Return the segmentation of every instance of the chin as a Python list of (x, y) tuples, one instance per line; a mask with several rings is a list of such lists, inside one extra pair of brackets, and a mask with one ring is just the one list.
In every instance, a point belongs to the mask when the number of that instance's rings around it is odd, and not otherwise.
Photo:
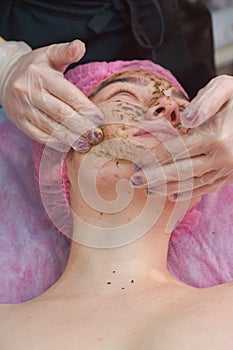
[(127, 187), (129, 191), (133, 189), (132, 188), (129, 180), (132, 175), (134, 171), (133, 162), (119, 158), (114, 158), (113, 160), (109, 161), (105, 164), (99, 170), (96, 179), (96, 186), (98, 193), (99, 191), (100, 196), (107, 200), (115, 200), (117, 196), (117, 188), (121, 181), (123, 180), (128, 183)]

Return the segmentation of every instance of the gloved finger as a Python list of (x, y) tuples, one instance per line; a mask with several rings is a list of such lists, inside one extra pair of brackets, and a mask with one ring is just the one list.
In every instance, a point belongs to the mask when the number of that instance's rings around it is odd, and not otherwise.
[(213, 169), (206, 170), (205, 164), (207, 161), (207, 155), (202, 155), (193, 158), (189, 158), (166, 164), (161, 167), (155, 166), (146, 167), (141, 168), (142, 170), (138, 171), (133, 175), (131, 177), (131, 185), (139, 187), (156, 187), (170, 182), (186, 180), (191, 178), (191, 179), (195, 176), (200, 177), (208, 171), (215, 170), (213, 164)]
[[(75, 111), (71, 108), (55, 97), (47, 93), (43, 99), (37, 98), (35, 99), (34, 104), (41, 112), (48, 116), (47, 122), (45, 119), (41, 120), (40, 121), (39, 116), (35, 111), (35, 118), (31, 119), (33, 124), (38, 126), (42, 130), (51, 134), (60, 123), (70, 131), (74, 140), (76, 134), (76, 139), (83, 134), (87, 137), (88, 141), (92, 144), (96, 144), (100, 142), (103, 137), (103, 133), (101, 129), (95, 126), (96, 124), (100, 124), (100, 119), (94, 119), (97, 117), (92, 114), (93, 110), (89, 110), (83, 111), (83, 115)], [(87, 115), (91, 115), (90, 119)], [(53, 118), (54, 122), (52, 123)], [(46, 100), (46, 102), (42, 100)]]
[(50, 45), (47, 50), (47, 56), (51, 64), (55, 69), (61, 71), (59, 72), (64, 72), (65, 70), (70, 64), (80, 60), (83, 56), (85, 53), (85, 44), (81, 41), (77, 39), (70, 43), (66, 43), (56, 44)]
[(36, 127), (29, 123), (26, 126), (27, 129), (28, 127), (27, 134), (31, 139), (32, 139), (36, 141), (45, 145), (47, 144), (50, 148), (52, 148), (57, 151), (62, 152), (69, 152), (67, 151), (71, 148), (60, 141), (61, 140), (54, 138), (56, 137), (51, 138), (51, 135), (48, 134), (42, 131)]
[[(63, 123), (67, 118), (71, 117), (74, 122), (76, 118), (78, 123), (77, 128), (78, 126), (79, 129), (82, 124), (83, 120), (79, 122), (80, 118), (80, 114), (70, 106), (55, 96), (46, 91), (44, 91), (42, 95), (36, 95), (32, 98), (31, 96), (31, 102), (34, 104), (32, 105), (48, 115), (52, 118), (59, 123)], [(95, 125), (94, 121), (90, 118), (85, 118), (85, 124), (87, 124), (89, 129)], [(91, 117), (91, 111), (93, 111), (93, 109), (91, 109), (89, 113)], [(75, 127), (75, 125), (72, 126)]]
[(82, 93), (78, 88), (63, 77), (63, 75), (59, 75), (47, 74), (46, 70), (43, 72), (39, 72), (42, 76), (43, 82), (43, 88), (71, 107), (78, 112), (82, 110), (89, 109), (93, 109), (93, 115), (97, 114), (98, 115), (102, 116), (101, 111), (89, 100), (87, 96)]
[[(176, 138), (179, 134), (179, 133), (175, 127), (171, 125), (170, 121), (169, 121), (161, 114), (156, 115), (153, 110), (154, 109), (149, 109), (146, 113), (142, 114), (139, 119), (140, 121), (140, 127), (138, 131), (139, 132), (134, 135), (138, 135), (149, 134), (156, 140), (156, 139), (161, 142), (165, 142), (172, 139)], [(145, 119), (148, 118), (150, 119)]]
[(162, 196), (164, 197), (165, 195), (171, 197), (178, 194), (180, 196), (184, 193), (190, 193), (195, 190), (199, 188), (203, 188), (205, 186), (210, 186), (214, 183), (219, 179), (222, 178), (226, 179), (226, 175), (222, 177), (219, 171), (211, 171), (207, 173), (200, 177), (196, 177), (187, 179), (186, 180), (177, 182), (177, 181), (173, 182), (169, 182), (167, 183), (156, 187), (152, 186), (147, 189), (147, 193), (150, 194), (154, 194), (157, 196)]
[[(208, 132), (206, 125), (196, 130), (190, 130), (185, 134), (174, 138), (164, 142), (161, 142), (149, 150), (155, 155), (152, 158), (150, 153), (146, 152), (139, 157), (135, 161), (142, 169), (146, 167), (155, 167), (155, 160), (157, 164), (163, 165), (179, 160), (183, 160), (189, 158), (193, 158), (202, 154), (206, 154), (210, 153), (213, 148), (213, 143), (216, 142), (216, 138), (212, 137), (212, 133)], [(208, 135), (208, 138), (205, 136)]]
[[(43, 139), (47, 143), (49, 142), (50, 144), (57, 143), (57, 139), (60, 143), (64, 143), (63, 150), (68, 150), (72, 147), (75, 150), (81, 152), (79, 153), (84, 153), (90, 150), (91, 146), (89, 140), (86, 138), (81, 136), (77, 137), (77, 134), (75, 134), (68, 129), (62, 124), (58, 125), (57, 123), (42, 112), (36, 111), (38, 117), (38, 121), (37, 125), (33, 125), (34, 117), (32, 120), (28, 119), (24, 121), (24, 130), (26, 130), (28, 135), (34, 139), (43, 142)], [(42, 139), (42, 133), (43, 131), (44, 138)], [(59, 145), (59, 149), (61, 148)]]
[(193, 190), (194, 191), (189, 191), (178, 194), (174, 194), (170, 196), (169, 195), (169, 200), (172, 201), (186, 201), (191, 198), (195, 198), (200, 197), (206, 194), (213, 193), (219, 190), (220, 188), (233, 182), (233, 176), (228, 176), (226, 177), (218, 178), (214, 183), (210, 184), (204, 185)]
[(193, 128), (198, 126), (204, 123), (210, 118), (219, 112), (224, 104), (233, 96), (233, 77), (225, 75), (219, 76), (213, 79), (202, 89), (198, 92), (197, 96), (193, 99), (189, 105), (183, 112), (181, 116), (181, 121), (183, 126), (189, 128)]

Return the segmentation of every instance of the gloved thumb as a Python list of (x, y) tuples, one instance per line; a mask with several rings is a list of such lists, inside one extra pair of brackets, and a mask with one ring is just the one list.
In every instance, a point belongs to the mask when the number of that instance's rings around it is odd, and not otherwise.
[(49, 60), (51, 65), (57, 70), (61, 72), (64, 72), (67, 67), (71, 64), (78, 61), (82, 58), (85, 53), (85, 45), (82, 41), (78, 40), (75, 40), (70, 43), (52, 44), (54, 45), (49, 46), (47, 52), (47, 56)]
[(197, 127), (206, 122), (215, 115), (219, 112), (221, 112), (221, 110), (227, 102), (228, 103), (232, 98), (233, 96), (233, 79), (231, 76), (223, 75), (217, 77), (213, 79), (203, 88), (198, 92), (197, 96), (193, 99), (189, 105), (183, 112), (180, 118), (182, 125), (186, 128), (193, 128)]

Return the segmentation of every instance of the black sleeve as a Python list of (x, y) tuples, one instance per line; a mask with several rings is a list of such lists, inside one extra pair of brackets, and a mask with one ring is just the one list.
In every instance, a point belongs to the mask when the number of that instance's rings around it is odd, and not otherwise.
[(28, 43), (33, 49), (54, 43), (70, 41), (77, 38), (86, 43), (87, 51), (80, 63), (95, 61), (109, 61), (119, 59), (151, 59), (169, 69), (180, 81), (192, 98), (197, 90), (209, 81), (215, 74), (213, 58), (213, 49), (210, 14), (201, 1), (175, 0), (160, 1), (156, 0), (83, 0), (51, 1), (33, 0), (0, 0), (0, 35), (7, 40), (22, 40)]

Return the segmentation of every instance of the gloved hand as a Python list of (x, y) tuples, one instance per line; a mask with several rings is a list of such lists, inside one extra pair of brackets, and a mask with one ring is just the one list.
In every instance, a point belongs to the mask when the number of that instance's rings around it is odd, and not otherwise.
[(103, 117), (95, 105), (78, 89), (72, 84), (65, 79), (63, 73), (68, 65), (81, 59), (85, 51), (85, 46), (81, 41), (77, 40), (70, 43), (56, 44), (41, 48), (32, 51), (30, 47), (23, 42), (12, 42), (14, 41), (0, 43), (0, 102), (10, 120), (30, 137), (44, 144), (48, 143), (49, 145), (57, 150), (63, 151), (68, 150), (71, 146), (76, 150), (82, 152), (86, 152), (90, 149), (91, 145), (100, 142), (103, 136), (102, 131), (98, 126), (103, 122)]
[[(176, 137), (156, 146), (153, 150), (156, 159), (161, 166), (161, 169), (150, 161), (143, 159), (138, 161), (142, 170), (136, 172), (131, 180), (133, 185), (147, 188), (150, 193), (162, 195), (166, 192), (170, 199), (174, 199), (187, 200), (188, 198), (200, 196), (207, 193), (214, 192), (224, 185), (233, 182), (233, 77), (229, 76), (219, 76), (208, 83), (206, 87), (199, 91), (197, 95), (185, 110), (181, 116), (182, 126), (189, 128), (188, 132), (178, 137), (182, 137), (183, 142), (177, 142)], [(147, 180), (143, 174), (142, 169), (146, 172)]]

